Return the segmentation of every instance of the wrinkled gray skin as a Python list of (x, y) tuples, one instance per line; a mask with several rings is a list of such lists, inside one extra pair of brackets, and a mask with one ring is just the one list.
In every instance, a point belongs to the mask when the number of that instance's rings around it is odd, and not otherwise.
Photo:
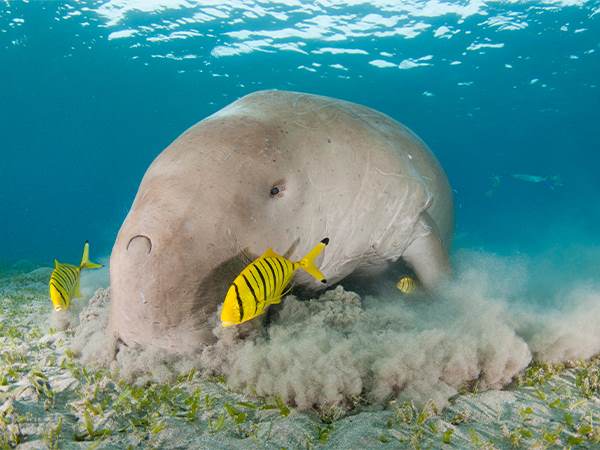
[[(451, 237), (453, 222), (452, 193), (447, 179), (436, 158), (412, 132), (384, 114), (356, 104), (321, 96), (281, 91), (262, 91), (245, 96), (187, 130), (157, 157), (144, 176), (133, 205), (119, 233), (110, 259), (111, 295), (110, 328), (122, 342), (185, 352), (197, 350), (214, 339), (207, 318), (215, 313), (233, 279), (251, 258), (258, 256), (268, 247), (297, 261), (325, 236), (331, 242), (317, 262), (330, 285), (357, 271), (375, 272), (400, 259), (411, 267), (425, 288), (433, 288), (449, 271), (447, 251)], [(304, 273), (298, 273), (296, 282), (309, 287), (323, 288)], [(271, 195), (272, 187), (278, 187), (279, 195)]]

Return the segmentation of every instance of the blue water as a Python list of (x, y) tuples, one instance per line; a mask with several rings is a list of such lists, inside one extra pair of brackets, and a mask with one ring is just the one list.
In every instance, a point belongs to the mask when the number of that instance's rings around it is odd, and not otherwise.
[(258, 89), (277, 88), (322, 94), (361, 103), (385, 112), (413, 129), (432, 148), (447, 172), (456, 195), (456, 248), (473, 247), (500, 253), (542, 253), (552, 249), (600, 246), (600, 1), (459, 2), (333, 1), (315, 3), (293, 0), (275, 2), (167, 0), (122, 1), (6, 2), (0, 3), (0, 262), (11, 263), (24, 259), (48, 265), (54, 257), (77, 262), (84, 239), (92, 241), (92, 256), (107, 256), (145, 170), (156, 155), (189, 126), (241, 96)]

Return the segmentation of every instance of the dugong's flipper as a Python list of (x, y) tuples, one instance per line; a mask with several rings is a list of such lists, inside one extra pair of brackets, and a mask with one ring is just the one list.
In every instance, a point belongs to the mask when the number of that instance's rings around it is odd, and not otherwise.
[(414, 239), (402, 255), (403, 260), (413, 269), (420, 282), (426, 289), (431, 290), (443, 280), (450, 275), (450, 265), (447, 251), (434, 222), (427, 212), (423, 212), (415, 228)]

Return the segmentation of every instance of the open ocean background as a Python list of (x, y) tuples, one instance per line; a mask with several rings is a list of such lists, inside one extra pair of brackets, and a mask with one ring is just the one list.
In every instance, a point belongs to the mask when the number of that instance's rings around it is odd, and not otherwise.
[(592, 252), (585, 269), (599, 271), (600, 230), (600, 2), (580, 0), (517, 1), (403, 1), (381, 0), (317, 1), (117, 0), (109, 1), (1, 1), (0, 10), (0, 262), (50, 265), (53, 258), (79, 262), (83, 240), (90, 239), (93, 257), (107, 257), (146, 168), (159, 152), (191, 125), (249, 92), (271, 88), (310, 92), (349, 100), (383, 111), (416, 132), (439, 158), (456, 193), (456, 248), (476, 248), (501, 254), (552, 255), (577, 271), (580, 252)]

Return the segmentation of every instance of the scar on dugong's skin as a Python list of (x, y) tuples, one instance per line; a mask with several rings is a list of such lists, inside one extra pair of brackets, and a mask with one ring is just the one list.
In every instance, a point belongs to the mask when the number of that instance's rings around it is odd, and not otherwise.
[[(283, 91), (262, 91), (247, 95), (188, 129), (157, 157), (145, 174), (132, 207), (119, 232), (110, 260), (111, 296), (110, 329), (123, 343), (154, 346), (177, 352), (195, 351), (214, 339), (210, 318), (223, 300), (229, 285), (248, 261), (243, 255), (258, 256), (268, 247), (297, 260), (324, 237), (330, 237), (330, 244), (318, 263), (331, 285), (354, 272), (383, 268), (400, 259), (411, 267), (424, 287), (432, 287), (449, 272), (448, 252), (453, 226), (452, 194), (446, 175), (426, 145), (408, 129), (384, 114), (363, 106), (326, 97)], [(309, 287), (318, 283), (301, 273), (296, 282)]]

